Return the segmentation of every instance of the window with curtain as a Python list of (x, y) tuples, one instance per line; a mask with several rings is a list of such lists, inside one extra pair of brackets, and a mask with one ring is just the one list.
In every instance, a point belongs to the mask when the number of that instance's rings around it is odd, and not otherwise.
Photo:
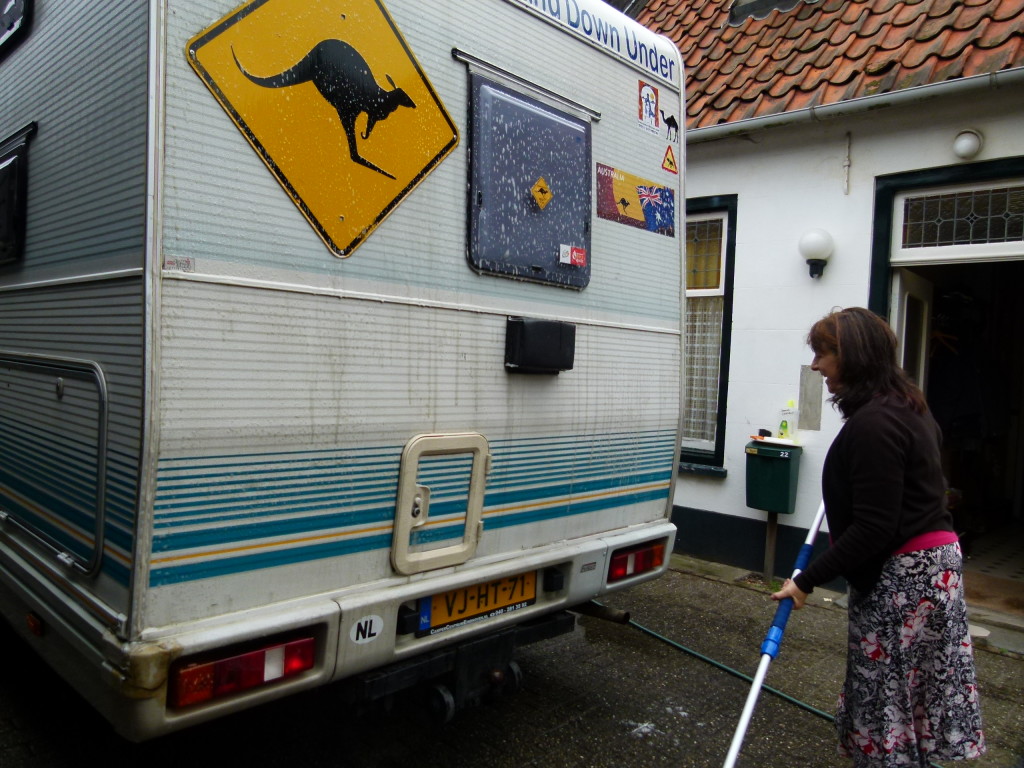
[(735, 195), (687, 200), (686, 251), (685, 372), (684, 408), (682, 426), (682, 462), (722, 467), (724, 452), (724, 426), (728, 373), (728, 345), (731, 323), (732, 285), (731, 273), (734, 245)]

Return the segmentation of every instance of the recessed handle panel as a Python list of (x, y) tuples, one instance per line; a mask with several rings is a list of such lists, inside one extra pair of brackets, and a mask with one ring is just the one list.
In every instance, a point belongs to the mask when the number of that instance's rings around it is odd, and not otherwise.
[[(399, 573), (407, 575), (466, 562), (475, 553), (482, 527), (482, 510), (490, 458), (488, 442), (483, 435), (476, 433), (455, 433), (451, 434), (428, 434), (415, 436), (406, 445), (402, 454), (397, 497), (391, 558), (394, 569)], [(411, 548), (411, 535), (415, 529), (425, 528), (429, 524), (431, 489), (418, 481), (421, 461), (426, 457), (458, 455), (467, 454), (471, 457), (463, 535), (456, 543), (432, 550), (416, 551)]]

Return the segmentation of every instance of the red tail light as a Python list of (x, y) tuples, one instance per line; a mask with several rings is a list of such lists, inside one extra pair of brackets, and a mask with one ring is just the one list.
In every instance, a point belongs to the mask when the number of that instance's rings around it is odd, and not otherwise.
[(665, 546), (666, 542), (662, 540), (657, 542), (650, 542), (615, 551), (612, 555), (609, 567), (607, 581), (611, 583), (658, 569), (664, 564)]
[(200, 664), (183, 664), (172, 673), (169, 707), (181, 708), (273, 683), (296, 675), (313, 667), (315, 659), (315, 640), (310, 637), (273, 645), (261, 649)]

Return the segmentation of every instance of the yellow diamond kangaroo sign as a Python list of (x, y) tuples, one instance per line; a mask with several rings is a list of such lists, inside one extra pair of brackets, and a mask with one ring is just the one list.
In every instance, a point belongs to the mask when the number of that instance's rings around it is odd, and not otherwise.
[(347, 257), (458, 143), (457, 129), (388, 12), (380, 0), (252, 0), (193, 38), (186, 47), (189, 62), (316, 231), (336, 256)]

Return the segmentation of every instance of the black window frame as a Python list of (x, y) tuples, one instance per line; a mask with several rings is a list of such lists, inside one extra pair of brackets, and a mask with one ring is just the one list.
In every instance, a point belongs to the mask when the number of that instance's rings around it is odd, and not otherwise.
[(686, 200), (686, 219), (693, 215), (721, 213), (728, 219), (725, 235), (722, 323), (722, 330), (719, 363), (719, 377), (715, 440), (713, 450), (700, 450), (683, 447), (680, 452), (680, 470), (700, 474), (725, 475), (724, 464), (729, 370), (731, 351), (731, 337), (733, 308), (738, 195), (733, 194), (690, 198)]
[[(489, 71), (470, 71), (469, 126), (470, 160), (469, 167), (468, 242), (466, 255), (470, 267), (479, 274), (515, 279), (582, 291), (589, 285), (592, 267), (591, 224), (593, 175), (593, 120), (569, 108), (569, 101), (564, 107), (556, 105), (553, 99), (541, 100), (531, 89), (492, 75)], [(584, 265), (561, 261), (556, 250), (527, 252), (519, 249), (514, 254), (496, 257), (484, 247), (485, 241), (478, 222), (486, 207), (501, 208), (485, 195), (484, 182), (493, 175), (484, 165), (500, 155), (484, 153), (479, 147), (489, 127), (482, 124), (480, 101), (485, 90), (503, 95), (511, 101), (518, 101), (536, 111), (536, 115), (546, 114), (578, 127), (584, 137), (579, 152), (586, 161), (572, 166), (581, 175), (577, 185), (568, 185), (576, 191), (570, 210), (563, 217), (576, 213), (581, 232), (578, 238), (562, 245), (583, 247)], [(516, 227), (508, 229), (524, 234), (524, 243), (534, 237), (544, 237), (530, 226), (528, 217)], [(567, 193), (564, 184), (552, 199), (556, 207), (561, 206)], [(541, 217), (545, 206), (525, 204), (525, 210)], [(529, 156), (535, 160), (546, 154), (535, 144)], [(517, 190), (523, 193), (506, 198), (528, 201), (527, 190)], [(522, 183), (541, 183), (531, 177)]]
[(0, 267), (21, 261), (24, 256), (27, 210), (28, 176), (28, 153), (29, 141), (36, 133), (37, 125), (33, 122), (0, 142), (0, 182), (3, 186), (0, 190), (0, 202), (7, 201), (7, 205), (0, 209), (0, 238), (6, 237), (7, 241), (0, 239)]
[(0, 61), (27, 36), (31, 25), (33, 13), (33, 0), (14, 0), (10, 7), (0, 10)]

